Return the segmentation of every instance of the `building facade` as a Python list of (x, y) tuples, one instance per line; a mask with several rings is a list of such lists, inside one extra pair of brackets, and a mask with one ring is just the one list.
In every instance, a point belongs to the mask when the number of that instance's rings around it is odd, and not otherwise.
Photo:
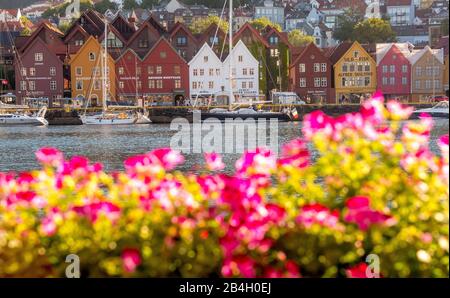
[(255, 16), (254, 14), (255, 19), (265, 17), (267, 18), (274, 23), (275, 23), (279, 24), (283, 29), (284, 25), (284, 8), (280, 5), (276, 3), (272, 0), (264, 0), (259, 4), (255, 6)]
[(412, 0), (387, 0), (385, 5), (386, 7), (386, 14), (389, 18), (390, 22), (392, 26), (405, 26), (412, 25), (414, 21), (415, 17), (415, 11), (416, 9)]
[(420, 50), (415, 50), (409, 58), (412, 67), (411, 72), (411, 86), (412, 100), (415, 102), (429, 102), (433, 96), (444, 94), (443, 79), (444, 62), (443, 49), (434, 50), (427, 46)]
[(358, 103), (367, 98), (375, 92), (377, 80), (376, 77), (376, 62), (366, 50), (356, 41), (355, 41), (341, 57), (337, 61), (334, 65), (334, 75), (336, 98), (336, 102)]
[[(96, 38), (90, 36), (77, 53), (71, 56), (69, 64), (70, 64), (72, 98), (78, 98), (88, 100), (89, 105), (94, 107), (103, 105), (103, 100), (109, 101), (116, 98), (116, 85), (115, 66), (113, 58), (108, 54), (106, 66), (103, 64), (103, 48)], [(106, 85), (103, 84), (104, 66), (106, 69)], [(103, 88), (106, 88), (107, 99), (103, 98)]]
[(378, 90), (381, 90), (386, 98), (390, 98), (397, 99), (404, 102), (408, 102), (410, 100), (411, 86), (411, 65), (408, 58), (412, 51), (412, 46), (406, 43), (402, 44), (396, 43), (391, 43), (389, 44), (377, 44), (377, 86)]
[(136, 100), (143, 97), (142, 80), (143, 80), (142, 73), (142, 61), (140, 57), (132, 49), (128, 48), (122, 55), (117, 58), (115, 62), (116, 74), (117, 85), (116, 92), (117, 99), (120, 101), (126, 101), (135, 103), (139, 102)]
[(290, 67), (290, 91), (295, 92), (304, 101), (308, 103), (335, 103), (335, 95), (332, 86), (332, 65), (330, 61), (318, 47), (313, 43), (311, 43), (305, 47), (293, 62)]

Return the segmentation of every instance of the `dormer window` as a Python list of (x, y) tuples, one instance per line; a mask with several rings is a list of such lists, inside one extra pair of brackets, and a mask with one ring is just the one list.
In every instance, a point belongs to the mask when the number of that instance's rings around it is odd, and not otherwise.
[(269, 39), (269, 43), (273, 45), (278, 44), (278, 37), (276, 36), (271, 36)]
[(184, 36), (179, 36), (178, 38), (177, 36), (176, 43), (179, 46), (185, 46), (187, 43), (187, 38)]
[(95, 61), (95, 53), (91, 52), (89, 54), (89, 61)]
[(210, 43), (212, 44), (215, 43), (213, 44), (218, 44), (219, 41), (217, 36), (213, 37), (215, 36), (211, 36), (210, 39)]
[(353, 56), (354, 58), (358, 58), (359, 56), (359, 52), (358, 51), (354, 51)]
[(208, 61), (208, 56), (204, 56), (204, 62), (207, 63)]
[(139, 39), (138, 46), (140, 48), (147, 48), (148, 46), (148, 40), (142, 39), (140, 41)]

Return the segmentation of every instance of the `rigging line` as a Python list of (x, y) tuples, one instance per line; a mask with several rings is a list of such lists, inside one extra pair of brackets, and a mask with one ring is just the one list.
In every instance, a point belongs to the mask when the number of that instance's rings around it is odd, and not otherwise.
[(220, 28), (220, 25), (222, 21), (224, 11), (226, 6), (227, 0), (225, 0), (222, 9), (218, 24), (217, 25), (217, 26), (214, 37), (211, 47), (214, 48), (215, 43), (219, 28)]

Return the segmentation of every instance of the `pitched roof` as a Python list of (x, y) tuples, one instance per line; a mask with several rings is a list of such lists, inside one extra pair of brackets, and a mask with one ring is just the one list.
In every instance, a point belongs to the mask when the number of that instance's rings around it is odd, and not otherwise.
[(440, 38), (436, 46), (436, 48), (443, 48), (444, 50), (444, 54), (447, 55), (449, 54), (449, 37), (448, 35)]
[(205, 42), (203, 45), (190, 61), (189, 60), (188, 65), (191, 65), (199, 56), (205, 54), (202, 52), (206, 51), (208, 52), (220, 62), (220, 60), (219, 58), (209, 45), (209, 44)]
[(155, 27), (153, 22), (151, 20), (152, 17), (150, 17), (145, 21), (143, 22), (137, 31), (135, 31), (133, 35), (128, 39), (128, 43), (126, 44), (130, 45), (137, 37), (142, 32), (147, 28), (155, 33), (156, 35), (161, 36), (161, 34), (159, 30)]
[(165, 43), (181, 60), (185, 61), (180, 55), (178, 52), (165, 37), (160, 37), (160, 38), (147, 53), (141, 60), (143, 61), (160, 45), (158, 44)]
[(273, 27), (268, 25), (267, 27), (266, 25), (265, 32), (266, 32), (263, 37), (263, 38), (267, 40), (272, 34), (276, 34), (281, 40), (284, 43), (290, 48), (292, 48), (292, 44), (289, 41), (287, 37), (287, 32), (280, 32)]
[[(249, 57), (250, 57), (252, 58), (249, 58), (254, 60), (254, 62), (259, 63), (258, 61), (249, 50), (246, 45), (241, 41), (243, 40), (239, 40), (235, 46), (234, 46), (232, 50), (232, 54), (238, 50), (240, 48), (242, 48), (243, 51), (246, 52)], [(231, 55), (226, 55), (228, 56), (224, 59), (224, 63), (228, 61), (230, 56)]]
[(217, 24), (213, 23), (211, 23), (204, 32), (200, 33), (197, 38), (200, 44), (204, 44), (203, 43), (208, 41), (208, 37), (210, 36), (210, 33), (212, 33), (216, 34), (217, 31), (217, 36), (220, 37), (221, 35), (225, 36), (227, 35)]
[(237, 41), (235, 40), (239, 40), (241, 35), (246, 31), (244, 30), (250, 30), (251, 34), (256, 37), (258, 41), (260, 41), (264, 46), (269, 47), (270, 47), (266, 39), (263, 38), (260, 34), (250, 23), (247, 22), (234, 34), (233, 39), (234, 39), (233, 42), (234, 43)]
[(378, 43), (380, 44), (376, 44), (376, 59), (377, 65), (381, 62), (390, 49), (395, 46), (406, 58), (411, 54), (414, 47), (411, 43)]
[(171, 38), (180, 30), (182, 30), (186, 32), (188, 36), (192, 38), (193, 40), (197, 40), (196, 39), (189, 28), (183, 23), (179, 22), (177, 22), (171, 29), (169, 32), (169, 37)]
[(329, 59), (330, 58), (326, 56), (322, 50), (318, 48), (316, 44), (313, 42), (312, 42), (307, 45), (308, 46), (301, 47), (296, 51), (298, 51), (296, 56), (290, 66), (290, 67), (294, 67), (305, 54), (309, 48), (316, 48), (323, 56)]
[[(31, 43), (38, 37), (40, 32), (43, 30), (48, 30), (53, 32), (56, 33), (58, 39), (63, 37), (63, 33), (58, 29), (52, 25), (49, 21), (45, 20), (41, 22), (40, 22), (38, 26), (32, 33), (29, 37), (26, 38), (24, 42), (20, 48), (18, 48), (20, 52), (24, 52)], [(60, 39), (61, 43), (59, 46), (57, 45), (51, 48), (52, 51), (58, 54), (62, 54), (66, 52), (65, 46), (62, 40), (63, 39)], [(17, 48), (17, 43), (16, 46)]]
[(440, 63), (444, 63), (444, 53), (443, 49), (432, 49), (428, 46), (426, 46), (422, 49), (418, 50), (414, 50), (413, 52), (408, 58), (412, 66), (413, 65), (426, 53), (429, 52), (437, 58)]
[(329, 57), (330, 62), (333, 64), (337, 63), (344, 54), (349, 50), (353, 43), (351, 42), (343, 42), (336, 46), (328, 49), (327, 50), (325, 53), (326, 56)]

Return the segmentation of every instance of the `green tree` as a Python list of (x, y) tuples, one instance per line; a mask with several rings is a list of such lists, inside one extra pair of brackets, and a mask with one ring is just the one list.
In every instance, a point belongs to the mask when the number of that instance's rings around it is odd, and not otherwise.
[(441, 35), (444, 36), (449, 35), (449, 18), (445, 18), (441, 24)]
[(104, 13), (109, 9), (116, 10), (118, 7), (116, 3), (109, 0), (103, 0), (99, 2), (98, 1), (95, 5), (94, 3), (94, 9), (103, 14)]
[(146, 9), (152, 9), (153, 6), (158, 4), (159, 2), (159, 0), (142, 0), (140, 7)]
[(127, 9), (131, 9), (138, 8), (139, 6), (135, 0), (124, 0), (123, 3), (123, 8), (129, 10)]
[(309, 35), (304, 34), (301, 30), (297, 29), (295, 29), (290, 32), (289, 31), (288, 38), (289, 42), (294, 46), (304, 46), (312, 42), (314, 42), (314, 37)]
[(267, 27), (268, 26), (274, 27), (276, 30), (281, 31), (282, 31), (280, 24), (274, 23), (269, 19), (266, 17), (260, 17), (262, 18), (255, 19), (250, 22), (250, 23), (253, 27), (259, 31), (260, 31)]
[(21, 31), (20, 35), (23, 36), (29, 36), (31, 34), (31, 30), (27, 27), (26, 27)]
[(339, 15), (337, 19), (337, 25), (334, 31), (333, 35), (336, 40), (343, 41), (354, 41), (354, 27), (360, 22), (364, 19), (362, 14), (355, 10), (350, 8), (350, 9), (345, 10), (343, 14)]
[(371, 43), (392, 42), (396, 41), (396, 35), (391, 26), (389, 22), (378, 18), (370, 18), (358, 23), (354, 28), (354, 39), (362, 43)]
[(189, 28), (195, 34), (200, 33), (207, 29), (211, 24), (218, 24), (221, 29), (225, 32), (229, 31), (228, 30), (228, 22), (220, 19), (218, 16), (208, 16), (207, 18), (201, 19), (197, 19), (193, 22), (192, 23)]

